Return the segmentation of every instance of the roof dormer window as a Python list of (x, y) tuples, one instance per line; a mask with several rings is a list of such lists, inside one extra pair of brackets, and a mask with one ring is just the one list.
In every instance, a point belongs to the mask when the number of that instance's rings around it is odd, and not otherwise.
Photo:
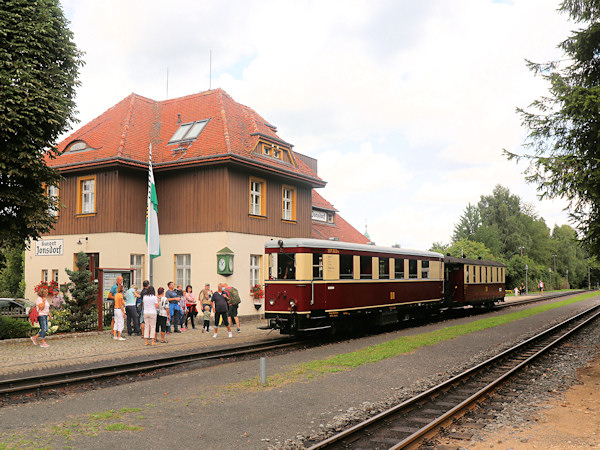
[(81, 140), (77, 140), (73, 142), (65, 149), (65, 152), (77, 152), (85, 150), (90, 148), (86, 142)]
[(173, 144), (184, 142), (190, 142), (195, 140), (201, 132), (208, 122), (208, 120), (204, 120), (202, 121), (198, 121), (182, 124), (177, 130), (173, 136), (168, 143)]

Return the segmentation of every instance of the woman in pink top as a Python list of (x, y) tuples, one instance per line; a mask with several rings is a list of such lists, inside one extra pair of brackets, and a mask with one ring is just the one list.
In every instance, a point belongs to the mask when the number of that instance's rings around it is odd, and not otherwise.
[(192, 291), (193, 290), (191, 285), (188, 285), (184, 294), (186, 305), (188, 312), (185, 321), (185, 326), (187, 329), (188, 320), (191, 319), (192, 328), (195, 329), (194, 317), (198, 314), (197, 309), (197, 301), (195, 295)]
[(41, 338), (41, 342), (40, 347), (46, 347), (50, 346), (46, 342), (45, 338), (48, 330), (48, 320), (51, 318), (50, 313), (50, 304), (46, 298), (48, 294), (48, 290), (45, 288), (41, 288), (38, 293), (38, 298), (36, 299), (35, 306), (38, 310), (39, 315), (38, 318), (38, 322), (40, 326), (40, 332), (30, 338), (36, 346), (38, 337)]

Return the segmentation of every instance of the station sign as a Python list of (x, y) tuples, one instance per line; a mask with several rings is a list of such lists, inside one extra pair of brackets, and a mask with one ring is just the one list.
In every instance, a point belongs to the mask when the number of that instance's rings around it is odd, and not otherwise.
[(63, 255), (64, 247), (64, 239), (54, 239), (52, 240), (41, 240), (35, 241), (35, 256), (58, 256)]

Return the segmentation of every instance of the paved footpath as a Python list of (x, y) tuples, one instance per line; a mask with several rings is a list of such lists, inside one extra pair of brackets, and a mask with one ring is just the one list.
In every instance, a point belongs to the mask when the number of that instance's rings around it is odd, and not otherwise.
[(281, 336), (278, 331), (261, 330), (257, 328), (266, 325), (266, 320), (241, 321), (241, 332), (237, 333), (232, 326), (233, 338), (228, 338), (227, 327), (219, 327), (217, 338), (211, 338), (215, 329), (211, 326), (210, 332), (205, 332), (199, 327), (178, 333), (167, 335), (168, 343), (151, 346), (144, 346), (144, 339), (138, 336), (128, 336), (124, 332), (125, 341), (113, 340), (110, 331), (66, 334), (60, 334), (47, 337), (48, 347), (35, 346), (29, 338), (21, 339), (0, 340), (0, 379), (11, 379), (30, 372), (62, 370), (71, 367), (79, 367), (102, 361), (107, 362), (121, 360), (147, 359), (150, 355), (164, 355), (190, 351), (196, 349), (211, 347), (221, 347), (267, 339), (276, 339)]
[[(29, 338), (21, 339), (0, 340), (0, 380), (11, 379), (29, 373), (43, 371), (60, 371), (66, 368), (80, 367), (102, 361), (107, 362), (123, 360), (147, 359), (149, 355), (167, 355), (201, 348), (226, 346), (266, 339), (277, 339), (281, 337), (278, 331), (261, 330), (257, 327), (266, 326), (266, 320), (241, 320), (242, 333), (237, 333), (232, 326), (233, 338), (229, 340), (226, 327), (220, 327), (217, 339), (212, 338), (214, 328), (212, 326), (209, 333), (203, 332), (199, 326), (184, 332), (167, 335), (168, 344), (161, 344), (154, 346), (145, 346), (142, 337), (124, 335), (126, 341), (113, 340), (110, 331), (52, 335), (47, 338), (48, 348), (35, 347)], [(507, 296), (506, 302), (523, 300), (538, 296), (539, 295)]]

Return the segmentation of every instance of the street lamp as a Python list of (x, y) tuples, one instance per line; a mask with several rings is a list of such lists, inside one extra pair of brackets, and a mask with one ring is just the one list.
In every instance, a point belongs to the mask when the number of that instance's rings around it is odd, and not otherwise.
[(549, 268), (549, 273), (550, 283), (549, 290), (552, 290), (552, 270), (553, 269)]
[(526, 294), (528, 294), (528, 266), (526, 263), (525, 267), (526, 275)]
[(568, 269), (566, 269), (566, 286), (568, 290), (569, 288), (568, 273), (569, 273)]

